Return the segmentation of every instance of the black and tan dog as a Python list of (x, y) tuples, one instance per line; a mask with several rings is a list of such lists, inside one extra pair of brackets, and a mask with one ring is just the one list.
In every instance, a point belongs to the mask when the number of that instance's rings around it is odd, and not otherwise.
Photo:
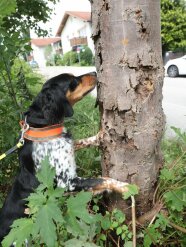
[(14, 220), (21, 217), (25, 217), (24, 211), (26, 207), (24, 199), (28, 197), (31, 192), (38, 186), (38, 182), (35, 173), (40, 168), (41, 162), (47, 155), (49, 157), (50, 165), (55, 168), (56, 172), (54, 179), (58, 187), (65, 187), (70, 191), (89, 190), (95, 192), (101, 192), (105, 190), (114, 190), (121, 192), (125, 191), (124, 187), (125, 183), (119, 182), (113, 179), (107, 178), (82, 178), (77, 176), (76, 171), (76, 166), (74, 157), (73, 142), (69, 136), (63, 129), (63, 121), (65, 117), (71, 117), (73, 114), (73, 110), (72, 106), (81, 99), (96, 86), (97, 80), (96, 73), (94, 72), (76, 77), (70, 74), (61, 74), (49, 80), (44, 84), (43, 88), (25, 114), (25, 119), (23, 123), (24, 136), (24, 146), (20, 149), (19, 154), (20, 170), (2, 208), (0, 214), (0, 243), (10, 230), (10, 227)]

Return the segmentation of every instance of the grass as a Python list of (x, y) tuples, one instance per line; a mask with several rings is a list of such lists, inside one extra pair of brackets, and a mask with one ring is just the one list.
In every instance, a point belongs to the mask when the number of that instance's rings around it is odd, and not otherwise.
[[(77, 103), (74, 107), (74, 114), (72, 118), (66, 120), (65, 122), (65, 126), (72, 134), (74, 140), (76, 140), (96, 135), (99, 129), (100, 116), (99, 113), (98, 108), (95, 108), (95, 98), (94, 98), (90, 96), (86, 96), (83, 100)], [(100, 151), (96, 148), (94, 147), (90, 147), (92, 148), (81, 149), (83, 150), (78, 150), (76, 153), (76, 159), (78, 171), (78, 175), (89, 177), (87, 176), (96, 176), (101, 175), (100, 155)]]
[(172, 127), (177, 137), (170, 139), (163, 138), (161, 145), (161, 148), (163, 152), (165, 164), (169, 164), (178, 159), (178, 157), (181, 157), (182, 155), (182, 160), (186, 165), (186, 155), (183, 154), (186, 152), (186, 133), (182, 132), (181, 131), (180, 129), (173, 127)]

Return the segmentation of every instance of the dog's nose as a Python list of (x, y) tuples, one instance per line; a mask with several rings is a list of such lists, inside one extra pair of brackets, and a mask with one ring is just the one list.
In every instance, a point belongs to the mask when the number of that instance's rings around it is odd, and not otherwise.
[(95, 72), (90, 72), (89, 75), (96, 76), (97, 76), (97, 73)]

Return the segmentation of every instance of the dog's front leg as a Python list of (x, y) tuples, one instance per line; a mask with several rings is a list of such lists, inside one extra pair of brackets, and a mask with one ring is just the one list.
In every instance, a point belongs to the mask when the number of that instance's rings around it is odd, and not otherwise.
[(111, 178), (106, 177), (96, 178), (85, 178), (77, 177), (73, 179), (72, 184), (74, 185), (75, 191), (85, 190), (86, 191), (92, 191), (94, 195), (95, 194), (100, 194), (106, 191), (110, 192), (114, 191), (118, 193), (125, 193), (129, 191), (128, 186), (129, 184), (125, 182), (121, 182)]
[(78, 140), (77, 139), (74, 143), (74, 149), (77, 150), (88, 147), (92, 146), (96, 146), (99, 147), (101, 143), (103, 138), (103, 134), (102, 130), (100, 130), (97, 135), (90, 137)]

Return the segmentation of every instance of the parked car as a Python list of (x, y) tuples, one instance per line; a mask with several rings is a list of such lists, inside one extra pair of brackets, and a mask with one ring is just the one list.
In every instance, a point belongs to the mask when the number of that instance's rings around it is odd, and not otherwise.
[(186, 75), (186, 55), (183, 56), (179, 58), (175, 59), (173, 59), (168, 61), (165, 66), (165, 70), (166, 74), (170, 77), (176, 77), (180, 75)]
[(39, 67), (37, 62), (35, 60), (31, 60), (30, 62), (29, 60), (29, 65), (33, 68), (38, 68)]

